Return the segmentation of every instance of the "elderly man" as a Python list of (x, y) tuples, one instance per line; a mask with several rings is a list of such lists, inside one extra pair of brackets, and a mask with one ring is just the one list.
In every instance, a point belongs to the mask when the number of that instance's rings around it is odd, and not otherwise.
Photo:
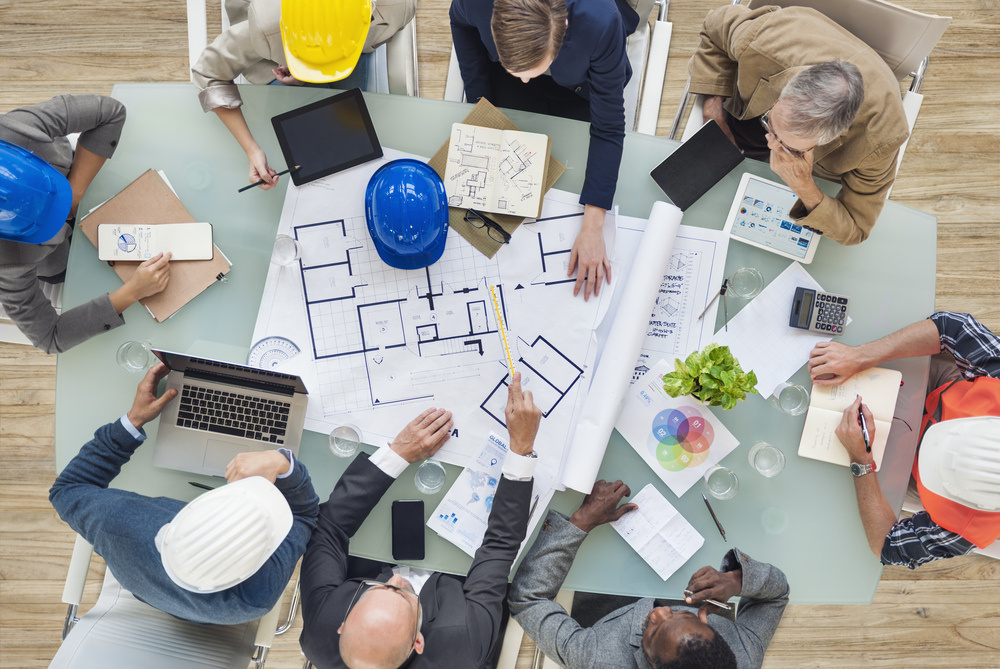
[[(748, 669), (761, 667), (764, 653), (777, 627), (788, 600), (789, 589), (783, 572), (770, 565), (756, 561), (735, 548), (723, 557), (721, 572), (705, 565), (691, 576), (685, 601), (693, 606), (667, 606), (647, 597), (604, 616), (589, 628), (583, 628), (552, 600), (562, 584), (583, 541), (594, 527), (616, 520), (636, 508), (635, 504), (617, 505), (631, 490), (621, 482), (598, 481), (579, 509), (569, 519), (552, 510), (514, 578), (509, 603), (511, 614), (548, 657), (571, 669), (593, 668), (610, 669)], [(723, 601), (738, 595), (742, 597), (735, 621), (710, 615), (719, 611), (713, 604), (696, 605), (707, 600)]]
[[(748, 157), (769, 160), (772, 169), (799, 197), (790, 214), (799, 223), (845, 245), (858, 244), (868, 237), (894, 181), (898, 151), (909, 135), (897, 80), (880, 56), (853, 35), (813, 9), (800, 7), (780, 8), (769, 6), (754, 10), (738, 5), (722, 7), (709, 13), (703, 25), (699, 47), (689, 63), (690, 91), (705, 95), (704, 118), (714, 119)], [(813, 175), (842, 182), (842, 189), (835, 199), (823, 194), (816, 185)]]
[(319, 503), (307, 471), (287, 449), (238, 454), (226, 468), (228, 483), (187, 503), (172, 499), (151, 497), (108, 487), (146, 437), (142, 426), (155, 419), (177, 393), (172, 388), (158, 399), (155, 388), (169, 371), (162, 362), (150, 370), (139, 384), (132, 408), (120, 419), (98, 429), (94, 437), (64, 469), (50, 489), (50, 501), (62, 519), (92, 545), (121, 584), (143, 602), (181, 619), (210, 624), (235, 624), (253, 621), (271, 610), (284, 591), (316, 523)]
[(522, 392), (518, 373), (510, 384), (505, 414), (510, 441), (484, 539), (465, 578), (348, 559), (349, 540), (397, 477), (410, 464), (434, 454), (448, 440), (453, 424), (451, 412), (430, 408), (411, 421), (388, 446), (382, 447), (370, 458), (362, 452), (345, 471), (326, 503), (321, 505), (319, 524), (306, 552), (301, 571), (303, 626), (300, 642), (305, 655), (317, 668), (393, 669), (412, 658), (407, 667), (459, 667), (471, 669), (488, 666), (497, 643), (509, 571), (526, 532), (534, 469), (533, 444), (542, 413), (533, 403), (530, 392)]
[(813, 349), (809, 363), (810, 374), (816, 385), (837, 385), (858, 372), (897, 358), (933, 355), (918, 454), (912, 471), (924, 510), (898, 521), (873, 474), (877, 465), (866, 448), (858, 417), (859, 406), (864, 413), (869, 431), (874, 429), (874, 419), (860, 397), (846, 410), (836, 433), (851, 458), (859, 510), (871, 550), (886, 564), (905, 565), (912, 569), (927, 562), (967, 554), (976, 547), (985, 548), (1000, 538), (1000, 484), (995, 473), (1000, 471), (1000, 410), (1000, 339), (968, 314), (937, 312), (930, 317), (871, 343), (853, 347), (835, 342), (822, 342)]

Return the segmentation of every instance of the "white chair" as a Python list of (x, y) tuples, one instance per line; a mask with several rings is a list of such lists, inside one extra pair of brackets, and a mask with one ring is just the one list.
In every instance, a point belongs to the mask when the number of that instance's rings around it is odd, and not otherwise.
[[(667, 21), (667, 10), (670, 0), (627, 0), (640, 17), (636, 31), (628, 37), (626, 45), (627, 55), (633, 71), (632, 76), (624, 91), (626, 128), (654, 136), (656, 130), (672, 27), (671, 23)], [(465, 98), (464, 84), (461, 75), (455, 50), (452, 46), (444, 100), (462, 102)], [(654, 7), (658, 8), (656, 19), (651, 22), (650, 18)]]
[[(822, 13), (866, 43), (883, 58), (899, 81), (912, 75), (911, 85), (903, 97), (903, 105), (911, 135), (923, 98), (919, 91), (928, 65), (930, 53), (950, 23), (951, 18), (925, 14), (880, 0), (750, 0), (748, 7), (755, 8), (766, 5), (810, 7)], [(668, 135), (672, 139), (677, 139), (685, 110), (692, 97), (696, 98), (680, 139), (684, 142), (703, 125), (702, 96), (689, 94), (689, 80), (682, 93), (682, 97)], [(900, 148), (897, 162), (897, 171), (902, 160), (908, 140)], [(739, 4), (739, 0), (734, 0), (732, 4)]]
[(93, 548), (81, 537), (77, 537), (62, 599), (68, 606), (63, 632), (63, 642), (49, 667), (55, 669), (74, 667), (100, 667), (106, 669), (246, 669), (251, 662), (256, 669), (263, 667), (274, 637), (281, 605), (280, 601), (267, 615), (257, 621), (240, 625), (207, 625), (179, 620), (138, 600), (117, 582), (108, 568), (98, 602), (82, 618), (77, 618)]
[[(374, 52), (370, 69), (368, 90), (375, 92), (419, 96), (418, 64), (415, 28), (415, 19)], [(206, 5), (205, 0), (186, 0), (187, 6), (189, 69), (198, 59), (208, 44)], [(223, 32), (231, 25), (223, 1), (221, 23)], [(236, 84), (245, 84), (249, 83), (244, 77), (240, 76), (235, 79)]]

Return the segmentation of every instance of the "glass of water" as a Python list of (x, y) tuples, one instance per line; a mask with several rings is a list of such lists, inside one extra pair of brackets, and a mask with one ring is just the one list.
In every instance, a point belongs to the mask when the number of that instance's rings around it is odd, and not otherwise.
[(750, 267), (744, 267), (736, 270), (729, 281), (728, 290), (737, 297), (745, 299), (751, 299), (757, 296), (761, 291), (764, 284), (762, 275), (757, 269)]
[(414, 483), (416, 487), (422, 494), (429, 495), (435, 494), (441, 490), (444, 484), (446, 477), (446, 471), (443, 465), (439, 461), (427, 459), (418, 468), (414, 478)]
[(783, 453), (777, 448), (765, 442), (758, 442), (749, 451), (748, 458), (750, 465), (760, 474), (765, 477), (770, 478), (778, 475), (783, 469), (785, 465), (785, 458)]
[(301, 257), (301, 245), (297, 240), (287, 235), (280, 234), (276, 236), (273, 248), (271, 261), (276, 264), (282, 266), (289, 266)]
[(720, 465), (716, 465), (709, 469), (705, 474), (704, 479), (705, 485), (709, 492), (716, 498), (720, 500), (727, 500), (733, 498), (737, 493), (739, 486), (738, 478), (733, 471)]
[(332, 453), (336, 456), (345, 458), (354, 456), (360, 447), (362, 437), (359, 429), (352, 425), (345, 424), (337, 427), (329, 433), (329, 447)]
[(775, 406), (791, 416), (799, 416), (807, 410), (809, 403), (809, 393), (803, 386), (785, 382), (779, 385), (775, 390), (772, 396), (772, 401)]
[(150, 342), (140, 341), (127, 341), (118, 348), (116, 355), (117, 362), (120, 368), (129, 373), (139, 373), (151, 366), (154, 357), (152, 353)]

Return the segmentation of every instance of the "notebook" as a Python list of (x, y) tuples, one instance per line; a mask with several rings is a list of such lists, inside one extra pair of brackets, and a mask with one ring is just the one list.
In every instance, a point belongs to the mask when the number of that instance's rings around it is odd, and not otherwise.
[(842, 419), (843, 412), (860, 395), (864, 404), (870, 409), (875, 419), (872, 452), (876, 464), (880, 467), (888, 438), (902, 376), (900, 371), (876, 367), (858, 373), (837, 386), (813, 386), (810, 403), (798, 451), (799, 456), (849, 467), (851, 461), (846, 450), (834, 433)]
[(710, 119), (700, 129), (650, 172), (650, 176), (678, 208), (685, 211), (743, 161), (743, 154), (728, 138), (715, 122)]

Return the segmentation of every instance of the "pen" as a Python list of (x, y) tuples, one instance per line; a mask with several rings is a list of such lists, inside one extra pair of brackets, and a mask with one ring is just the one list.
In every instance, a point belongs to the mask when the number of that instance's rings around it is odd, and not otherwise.
[[(262, 179), (239, 189), (238, 188), (238, 193), (241, 193), (257, 186), (267, 183), (267, 181)], [(300, 169), (299, 164), (293, 168), (289, 168), (283, 171), (277, 173), (273, 176), (276, 177), (287, 174), (293, 171), (296, 171)]]
[(728, 317), (725, 296), (728, 285), (728, 278), (723, 280), (724, 281), (718, 293), (715, 294), (698, 317), (697, 320), (701, 320), (712, 304), (714, 304), (719, 295), (723, 297), (724, 307), (725, 323), (726, 331), (728, 331)]
[[(710, 599), (705, 599), (703, 601), (716, 606), (723, 609), (728, 610), (732, 610), (730, 605), (716, 600)], [(683, 594), (687, 595), (694, 596), (694, 594), (691, 590), (685, 589)]]
[(209, 491), (214, 490), (215, 488), (198, 482), (191, 481), (187, 482), (194, 487)]
[(863, 437), (867, 453), (871, 453), (871, 449), (870, 436), (866, 420), (862, 410), (862, 405), (859, 403), (858, 414), (859, 420), (862, 430)]
[(726, 534), (724, 529), (717, 517), (712, 507), (704, 493), (702, 493), (703, 499), (718, 529), (724, 540), (728, 543), (728, 541), (726, 538)]

